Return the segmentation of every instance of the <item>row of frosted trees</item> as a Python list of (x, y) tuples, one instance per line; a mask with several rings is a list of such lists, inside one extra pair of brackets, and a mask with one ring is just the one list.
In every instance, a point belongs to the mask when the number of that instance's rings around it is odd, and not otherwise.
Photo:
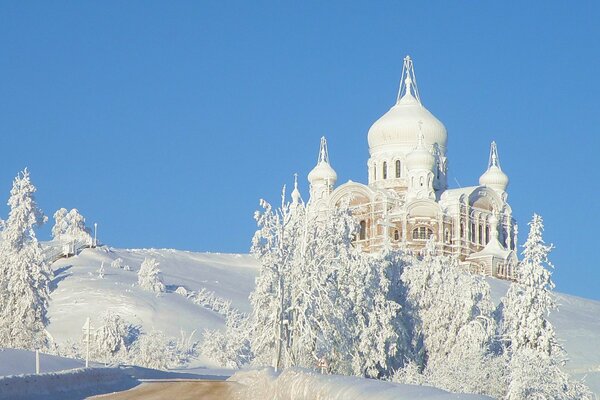
[(253, 310), (250, 315), (229, 314), (226, 332), (206, 332), (201, 352), (228, 366), (237, 367), (247, 364), (272, 366), (276, 369), (298, 367), (326, 370), (333, 373), (390, 380), (402, 383), (432, 385), (456, 392), (480, 393), (510, 400), (541, 398), (564, 399), (586, 399), (592, 396), (581, 382), (571, 380), (559, 368), (566, 358), (547, 316), (556, 306), (553, 298), (548, 257), (551, 247), (543, 243), (543, 220), (534, 214), (517, 278), (497, 307), (491, 299), (489, 284), (483, 277), (464, 272), (455, 258), (436, 254), (435, 245), (431, 240), (421, 255), (399, 250), (375, 255), (363, 253), (352, 245), (358, 227), (347, 205), (322, 213), (313, 212), (300, 201), (287, 202), (283, 193), (281, 206), (276, 209), (262, 200), (263, 211), (256, 213), (258, 228), (253, 241), (252, 251), (260, 262), (260, 271), (251, 300)]

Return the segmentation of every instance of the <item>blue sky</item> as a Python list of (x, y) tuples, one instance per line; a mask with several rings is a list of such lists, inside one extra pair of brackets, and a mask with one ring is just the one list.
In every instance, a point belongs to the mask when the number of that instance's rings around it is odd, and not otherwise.
[[(306, 175), (316, 161), (320, 135), (328, 136), (331, 160), (340, 181), (366, 181), (367, 132), (370, 125), (394, 103), (404, 55), (410, 54), (414, 60), (422, 102), (446, 125), (449, 134), (450, 182), (464, 186), (475, 184), (486, 166), (490, 140), (498, 142), (502, 167), (510, 177), (509, 196), (524, 241), (527, 223), (534, 211), (545, 217), (547, 242), (554, 242), (555, 280), (560, 291), (600, 299), (600, 267), (597, 255), (600, 192), (598, 181), (600, 62), (599, 6), (593, 2), (156, 2), (0, 2), (0, 196), (7, 198), (14, 175), (27, 165), (38, 188), (38, 202), (50, 217), (58, 207), (79, 208), (89, 223), (98, 222), (101, 240), (117, 247), (165, 247), (212, 252), (247, 252), (255, 226), (252, 216), (261, 197), (276, 203), (282, 183), (292, 183), (294, 171), (301, 175), (301, 191), (307, 196)], [(39, 231), (42, 238), (48, 237), (49, 226)]]

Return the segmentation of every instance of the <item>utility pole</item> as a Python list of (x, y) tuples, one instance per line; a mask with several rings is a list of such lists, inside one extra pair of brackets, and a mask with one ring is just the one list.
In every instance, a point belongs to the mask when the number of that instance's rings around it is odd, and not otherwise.
[(94, 226), (94, 238), (93, 247), (96, 248), (97, 246), (97, 225), (98, 225), (95, 221)]
[(88, 368), (89, 366), (89, 358), (90, 338), (91, 326), (89, 317), (87, 317), (86, 321), (83, 327), (83, 331), (85, 336), (86, 348), (86, 354), (85, 367)]

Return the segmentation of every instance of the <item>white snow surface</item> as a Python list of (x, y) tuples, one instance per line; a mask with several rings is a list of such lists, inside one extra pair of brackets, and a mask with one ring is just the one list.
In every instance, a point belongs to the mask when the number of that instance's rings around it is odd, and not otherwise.
[[(243, 312), (250, 312), (249, 295), (253, 288), (258, 265), (251, 255), (197, 253), (174, 250), (138, 249), (132, 250), (103, 248), (85, 249), (77, 256), (59, 260), (52, 265), (55, 275), (49, 311), (50, 324), (47, 329), (55, 341), (60, 344), (68, 340), (78, 341), (82, 334), (82, 327), (89, 316), (93, 329), (99, 327), (103, 313), (108, 310), (118, 314), (128, 322), (138, 325), (145, 331), (159, 330), (169, 337), (179, 337), (181, 329), (189, 334), (196, 329), (195, 339), (199, 340), (205, 329), (219, 329), (224, 327), (224, 319), (222, 315), (194, 303), (190, 299), (174, 292), (181, 285), (188, 291), (198, 291), (203, 288), (212, 292), (218, 297), (230, 301), (232, 306)], [(138, 287), (137, 273), (144, 258), (155, 258), (160, 264), (161, 276), (167, 288), (166, 293), (153, 293)], [(124, 266), (129, 266), (131, 270), (111, 267), (111, 262), (122, 257)], [(96, 272), (103, 261), (105, 268), (104, 278), (99, 278)]]
[(235, 374), (227, 380), (237, 382), (243, 385), (236, 386), (235, 393), (236, 399), (243, 400), (262, 400), (267, 399), (290, 400), (294, 399), (319, 400), (400, 400), (441, 400), (464, 399), (469, 400), (491, 399), (490, 397), (480, 395), (460, 394), (454, 394), (435, 388), (430, 387), (399, 384), (371, 379), (334, 375), (324, 375), (316, 372), (299, 369), (288, 369), (277, 375), (270, 367), (265, 369), (243, 370)]
[[(202, 253), (165, 249), (117, 249), (103, 247), (94, 249), (85, 249), (77, 256), (55, 262), (52, 267), (56, 273), (49, 311), (50, 324), (48, 330), (58, 344), (69, 340), (79, 340), (86, 317), (90, 316), (93, 327), (98, 327), (103, 313), (108, 309), (119, 314), (127, 321), (138, 325), (147, 332), (157, 329), (171, 337), (179, 337), (181, 329), (189, 333), (196, 329), (195, 339), (199, 340), (204, 329), (224, 329), (224, 317), (218, 313), (193, 303), (190, 299), (174, 292), (179, 285), (190, 291), (198, 291), (204, 288), (222, 299), (231, 301), (231, 306), (243, 312), (250, 312), (249, 294), (253, 290), (258, 269), (258, 263), (251, 255)], [(557, 335), (569, 354), (570, 359), (564, 370), (578, 378), (583, 378), (595, 393), (600, 394), (600, 302), (557, 293), (559, 310), (552, 313), (550, 318), (556, 329)], [(137, 284), (137, 272), (143, 260), (152, 257), (159, 262), (163, 281), (167, 287), (167, 292), (159, 295), (141, 289)], [(509, 283), (489, 278), (495, 303), (506, 293)], [(130, 266), (131, 271), (111, 267), (111, 262), (122, 257), (124, 265)], [(219, 367), (202, 357), (195, 366)], [(96, 272), (103, 261), (105, 266), (105, 277), (101, 280)]]
[[(0, 349), (0, 376), (12, 375), (29, 374), (35, 373), (35, 352), (18, 349), (5, 349)], [(61, 357), (40, 353), (40, 372), (54, 372), (84, 367), (85, 361)]]

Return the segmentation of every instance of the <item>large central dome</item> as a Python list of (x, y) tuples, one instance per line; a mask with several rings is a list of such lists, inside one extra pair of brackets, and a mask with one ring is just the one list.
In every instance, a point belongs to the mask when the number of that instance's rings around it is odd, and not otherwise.
[(442, 154), (446, 154), (447, 138), (447, 132), (445, 126), (421, 104), (416, 84), (411, 60), (407, 57), (403, 73), (404, 83), (396, 104), (372, 125), (368, 133), (370, 156), (383, 153), (401, 153), (405, 156), (418, 145), (418, 137), (422, 132), (424, 144), (429, 147), (437, 143)]

